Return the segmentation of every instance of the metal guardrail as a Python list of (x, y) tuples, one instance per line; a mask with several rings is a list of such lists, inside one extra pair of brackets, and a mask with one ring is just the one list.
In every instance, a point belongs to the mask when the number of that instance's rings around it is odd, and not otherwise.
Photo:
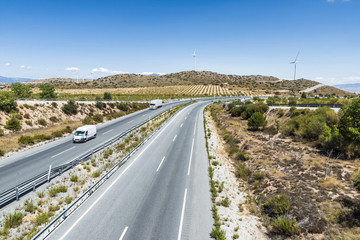
[(165, 112), (160, 112), (162, 113), (157, 114), (153, 117), (145, 120), (131, 128), (120, 134), (114, 137), (108, 141), (94, 148), (80, 156), (74, 160), (70, 162), (50, 169), (12, 188), (0, 194), (0, 208), (11, 202), (15, 200), (19, 200), (20, 196), (31, 191), (35, 191), (36, 187), (41, 185), (60, 175), (64, 172), (72, 168), (78, 164), (82, 162), (95, 153), (103, 149), (112, 144), (120, 139), (124, 136), (155, 118)]
[[(123, 158), (119, 161), (108, 171), (95, 183), (84, 193), (72, 203), (65, 209), (47, 225), (31, 239), (33, 240), (37, 239), (44, 234), (46, 234), (43, 239), (47, 237), (51, 232), (75, 210), (79, 207), (82, 202), (83, 202), (94, 193), (94, 191), (98, 188), (114, 173), (143, 145), (158, 131), (176, 114), (173, 114), (140, 143), (129, 153)], [(50, 228), (53, 227), (53, 229)]]
[(266, 104), (269, 106), (286, 106), (293, 107), (291, 106), (298, 107), (323, 107), (325, 106), (335, 108), (340, 108), (344, 105), (342, 104)]

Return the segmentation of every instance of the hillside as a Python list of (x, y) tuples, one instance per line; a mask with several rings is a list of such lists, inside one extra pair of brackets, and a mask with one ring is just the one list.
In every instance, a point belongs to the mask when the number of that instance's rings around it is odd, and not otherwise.
[[(315, 81), (305, 79), (291, 80), (284, 80), (270, 76), (252, 75), (246, 76), (221, 74), (208, 71), (185, 71), (181, 72), (157, 76), (144, 75), (140, 74), (121, 74), (104, 77), (95, 80), (83, 79), (78, 80), (66, 78), (57, 78), (37, 80), (28, 83), (37, 85), (43, 83), (49, 83), (54, 85), (59, 89), (95, 89), (142, 88), (176, 86), (205, 85), (214, 85), (229, 86), (229, 90), (234, 89), (249, 91), (275, 91), (279, 91), (297, 93), (302, 90), (318, 85), (319, 83)], [(327, 88), (325, 92), (330, 95), (334, 93), (341, 96), (351, 95), (351, 93), (334, 88)], [(319, 93), (313, 92), (316, 96)]]

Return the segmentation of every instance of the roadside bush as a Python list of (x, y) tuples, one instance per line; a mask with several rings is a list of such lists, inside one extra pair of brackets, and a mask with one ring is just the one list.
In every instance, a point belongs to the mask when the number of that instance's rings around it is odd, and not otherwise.
[(126, 112), (127, 111), (129, 110), (129, 106), (125, 103), (119, 103), (117, 106), (118, 109)]
[(70, 100), (62, 107), (62, 111), (66, 114), (69, 115), (73, 115), (77, 114), (78, 111), (77, 110), (78, 106), (75, 101), (71, 100)]
[(40, 98), (56, 98), (55, 89), (56, 88), (52, 85), (48, 84), (41, 84), (39, 87), (41, 91), (40, 94)]
[(18, 140), (18, 144), (19, 143), (27, 145), (31, 145), (35, 143), (34, 139), (30, 136), (26, 136), (22, 135), (24, 136), (20, 136)]
[(0, 130), (0, 136), (4, 136), (4, 131), (1, 127)]
[(235, 157), (235, 160), (240, 161), (238, 160), (245, 161), (246, 161), (250, 159), (251, 158), (250, 154), (248, 154), (244, 152), (238, 152)]
[(30, 85), (26, 85), (21, 83), (15, 83), (11, 84), (11, 92), (14, 93), (15, 96), (19, 98), (28, 98), (30, 97), (32, 92), (31, 91), (31, 87)]
[(76, 175), (71, 175), (70, 180), (73, 182), (78, 182), (78, 176)]
[(225, 230), (221, 230), (220, 227), (217, 227), (213, 228), (211, 232), (211, 236), (217, 240), (226, 240), (226, 234)]
[(50, 219), (51, 213), (49, 212), (45, 212), (43, 213), (42, 213), (38, 215), (37, 216), (35, 220), (35, 225), (38, 226), (45, 224), (49, 222), (49, 217)]
[(30, 119), (30, 115), (31, 114), (27, 113), (25, 115), (24, 113), (24, 118), (29, 119)]
[(53, 122), (58, 122), (59, 120), (54, 116), (52, 116), (52, 118), (51, 116), (49, 120)]
[(263, 103), (255, 103), (257, 104), (252, 104), (237, 106), (232, 107), (229, 111), (230, 112), (232, 117), (241, 117), (246, 120), (250, 118), (255, 112), (258, 112), (264, 114), (269, 108), (270, 107)]
[(101, 175), (101, 171), (98, 170), (98, 171), (93, 172), (92, 176), (95, 178), (99, 177)]
[(58, 193), (63, 192), (67, 192), (67, 187), (63, 185), (59, 185), (61, 186), (54, 187), (49, 190), (49, 196), (51, 197), (55, 197)]
[(21, 212), (16, 212), (16, 211), (12, 214), (6, 215), (5, 217), (4, 226), (6, 229), (13, 228), (18, 226), (22, 223), (23, 215)]
[(259, 112), (255, 112), (248, 120), (248, 127), (249, 127), (254, 130), (258, 130), (260, 128), (264, 128), (267, 124), (266, 118), (263, 114)]
[(280, 234), (285, 235), (291, 236), (292, 235), (298, 234), (300, 231), (297, 225), (296, 226), (296, 221), (295, 219), (291, 219), (287, 217), (278, 217), (277, 219), (271, 222), (271, 224), (273, 228), (274, 231)]
[(21, 130), (22, 126), (21, 127), (21, 122), (14, 116), (13, 116), (5, 123), (7, 124), (3, 127), (10, 130), (17, 131)]
[(290, 204), (288, 203), (288, 199), (286, 195), (283, 193), (276, 195), (267, 199), (263, 207), (264, 212), (270, 216), (276, 216), (284, 214), (288, 212), (290, 208)]
[(28, 200), (26, 200), (24, 205), (25, 209), (26, 212), (33, 213), (35, 212), (35, 207), (31, 199), (30, 201)]
[(220, 206), (229, 207), (231, 203), (231, 201), (227, 195), (225, 198), (221, 200), (220, 204), (222, 205)]
[(107, 100), (111, 100), (112, 98), (112, 96), (110, 92), (104, 92), (104, 97), (103, 98)]
[(57, 131), (55, 131), (50, 134), (54, 137), (62, 137), (63, 136), (63, 132), (59, 130)]
[(113, 151), (110, 147), (109, 149), (105, 150), (104, 155), (103, 155), (105, 159), (109, 158), (113, 153)]
[(66, 196), (64, 200), (66, 204), (70, 204), (72, 202), (73, 198), (74, 197), (68, 196), (67, 197)]
[(106, 108), (106, 103), (100, 102), (102, 101), (97, 101), (95, 105), (98, 109), (103, 110), (101, 109)]
[(236, 174), (237, 177), (240, 178), (245, 179), (250, 175), (250, 171), (244, 164), (240, 164), (237, 169)]
[(4, 156), (5, 155), (5, 151), (1, 149), (0, 150), (0, 156)]
[(93, 120), (98, 123), (103, 122), (103, 116), (99, 114), (95, 114), (93, 117)]
[(82, 121), (83, 124), (85, 125), (89, 125), (93, 124), (93, 119), (92, 119), (89, 117), (85, 117)]
[(42, 126), (46, 126), (47, 124), (46, 120), (44, 119), (39, 119), (38, 122), (38, 124)]
[(13, 110), (16, 110), (17, 106), (17, 104), (13, 95), (13, 94), (6, 92), (2, 92), (4, 93), (0, 93), (0, 110), (9, 113)]
[(56, 102), (52, 102), (51, 105), (55, 108), (57, 108), (58, 104)]
[(52, 139), (52, 136), (43, 134), (37, 134), (32, 137), (35, 141), (39, 141), (38, 142)]
[(30, 126), (34, 126), (33, 125), (32, 121), (28, 120), (25, 120), (25, 123)]

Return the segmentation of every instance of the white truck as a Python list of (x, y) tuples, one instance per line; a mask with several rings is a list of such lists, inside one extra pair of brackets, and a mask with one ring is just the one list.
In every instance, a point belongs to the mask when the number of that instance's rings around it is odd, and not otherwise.
[(74, 143), (79, 142), (85, 142), (88, 140), (96, 137), (97, 133), (96, 125), (87, 125), (80, 127), (75, 130), (73, 137), (73, 141)]
[(151, 100), (150, 105), (150, 109), (156, 109), (162, 107), (162, 100), (158, 99), (156, 100)]

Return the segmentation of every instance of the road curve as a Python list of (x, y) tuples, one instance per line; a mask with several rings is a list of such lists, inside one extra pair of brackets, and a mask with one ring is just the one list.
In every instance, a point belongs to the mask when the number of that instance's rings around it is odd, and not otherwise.
[(144, 145), (107, 181), (86, 201), (74, 212), (50, 235), (48, 239), (110, 239), (118, 240), (135, 239), (154, 239), (158, 240), (181, 239), (210, 239), (211, 228), (213, 223), (211, 215), (211, 201), (208, 172), (208, 162), (203, 125), (203, 109), (208, 103), (201, 102), (190, 105), (179, 112), (158, 132)]

